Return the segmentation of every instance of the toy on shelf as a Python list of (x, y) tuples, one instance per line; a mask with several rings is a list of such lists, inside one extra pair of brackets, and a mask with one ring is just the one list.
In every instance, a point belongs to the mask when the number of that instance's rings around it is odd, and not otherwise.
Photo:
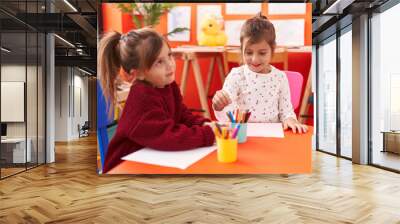
[(222, 31), (223, 23), (221, 18), (220, 20), (217, 16), (213, 15), (208, 15), (202, 20), (201, 25), (201, 31), (199, 35), (198, 42), (199, 46), (223, 46), (225, 45), (227, 41), (227, 37), (223, 30)]

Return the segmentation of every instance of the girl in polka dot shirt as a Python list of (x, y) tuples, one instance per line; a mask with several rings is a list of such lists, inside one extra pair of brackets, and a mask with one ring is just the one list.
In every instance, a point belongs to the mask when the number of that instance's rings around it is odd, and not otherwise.
[(212, 100), (212, 106), (216, 116), (219, 121), (228, 121), (226, 111), (232, 111), (238, 108), (241, 110), (248, 110), (252, 113), (248, 122), (282, 122), (284, 129), (291, 128), (294, 133), (300, 133), (307, 132), (307, 126), (303, 125), (297, 121), (291, 102), (289, 84), (285, 73), (270, 65), (270, 62), (276, 46), (275, 39), (275, 31), (272, 23), (264, 16), (260, 14), (246, 21), (241, 30), (240, 39), (244, 65), (232, 69), (225, 81), (222, 90), (217, 91)]

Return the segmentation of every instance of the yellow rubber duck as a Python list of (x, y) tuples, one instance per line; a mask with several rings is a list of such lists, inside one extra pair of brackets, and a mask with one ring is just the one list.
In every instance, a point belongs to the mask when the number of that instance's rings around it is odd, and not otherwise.
[(206, 16), (204, 20), (202, 20), (201, 25), (201, 31), (199, 35), (198, 42), (199, 46), (223, 46), (225, 45), (227, 41), (227, 37), (225, 33), (223, 32), (222, 28), (222, 24), (218, 22), (218, 18), (213, 15), (209, 15), (211, 16)]

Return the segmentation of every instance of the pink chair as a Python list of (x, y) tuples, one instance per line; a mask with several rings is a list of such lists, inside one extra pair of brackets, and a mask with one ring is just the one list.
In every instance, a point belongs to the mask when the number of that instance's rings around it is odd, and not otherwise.
[(294, 111), (295, 110), (299, 107), (300, 101), (301, 96), (302, 92), (303, 77), (299, 72), (289, 71), (283, 71), (286, 73), (288, 80), (290, 89), (291, 97), (291, 102), (293, 106)]

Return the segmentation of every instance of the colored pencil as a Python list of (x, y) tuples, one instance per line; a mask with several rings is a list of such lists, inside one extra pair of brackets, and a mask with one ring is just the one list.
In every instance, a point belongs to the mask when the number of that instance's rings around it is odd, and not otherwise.
[(219, 124), (217, 123), (215, 123), (216, 126), (220, 134), (222, 135), (222, 130)]
[(240, 128), (240, 123), (238, 123), (235, 128), (232, 134), (232, 137), (233, 139), (236, 138), (237, 135)]
[(246, 117), (245, 122), (247, 123), (251, 115), (251, 112), (248, 112)]

